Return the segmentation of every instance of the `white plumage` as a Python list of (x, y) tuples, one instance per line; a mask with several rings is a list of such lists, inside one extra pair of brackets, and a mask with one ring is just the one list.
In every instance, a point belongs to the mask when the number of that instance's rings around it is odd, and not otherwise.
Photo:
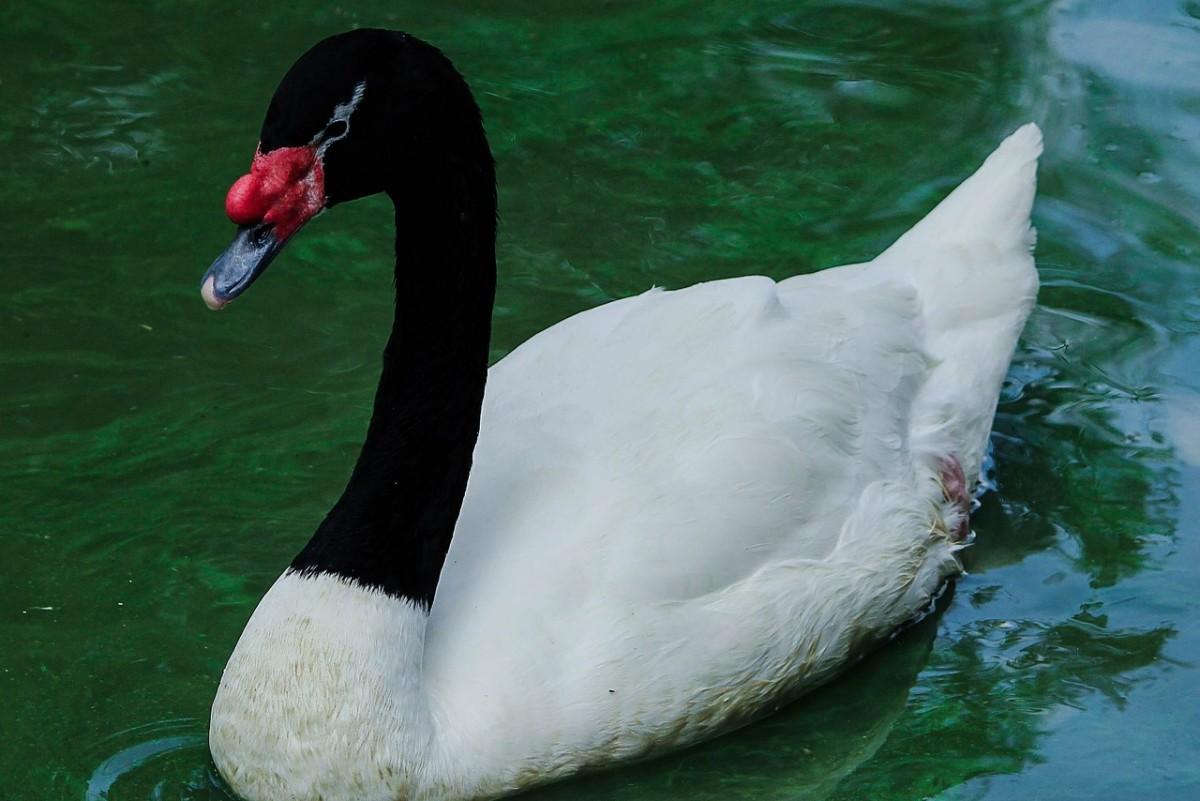
[[(261, 603), (226, 670), (213, 711), (212, 749), (221, 771), (249, 798), (463, 799), (493, 796), (575, 772), (692, 743), (758, 715), (826, 679), (927, 607), (938, 588), (960, 570), (953, 536), (963, 511), (946, 499), (939, 478), (941, 459), (956, 457), (969, 477), (977, 475), (1006, 368), (1037, 291), (1029, 218), (1042, 135), (1031, 123), (1010, 136), (976, 173), (876, 260), (777, 282), (759, 277), (717, 281), (671, 292), (656, 290), (583, 312), (536, 335), (491, 369), (467, 494), (430, 613), (335, 577), (285, 574)], [(271, 699), (294, 691), (301, 680), (311, 708), (283, 707)]]

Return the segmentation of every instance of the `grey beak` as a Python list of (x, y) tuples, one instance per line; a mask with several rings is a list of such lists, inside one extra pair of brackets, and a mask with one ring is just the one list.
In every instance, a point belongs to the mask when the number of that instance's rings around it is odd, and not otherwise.
[(213, 310), (220, 309), (247, 289), (258, 276), (262, 274), (287, 241), (277, 239), (274, 232), (274, 226), (269, 223), (259, 223), (251, 226), (240, 226), (232, 242), (207, 270), (201, 282), (201, 294), (206, 304)]

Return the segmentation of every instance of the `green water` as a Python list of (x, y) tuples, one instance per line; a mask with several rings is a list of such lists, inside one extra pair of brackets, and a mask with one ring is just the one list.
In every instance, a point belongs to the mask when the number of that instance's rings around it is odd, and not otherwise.
[(245, 3), (84, 3), (55, 0), (0, 9), (0, 615), (0, 799), (227, 799), (203, 745), (208, 706), (225, 659), (254, 604), (340, 492), (363, 434), (389, 315), (390, 213), (380, 201), (341, 208), (312, 224), (243, 300), (216, 316), (198, 298), (198, 278), (232, 233), (221, 211), (226, 186), (247, 167), (268, 96), (291, 60), (319, 37), (355, 25), (399, 26), (441, 45), (475, 86), (498, 160), (502, 216), (495, 357), (567, 314), (647, 288), (755, 272), (779, 277), (872, 256), (909, 226), (1021, 121), (1040, 121), (1048, 139), (1035, 215), (1043, 290), (1010, 372), (994, 434), (999, 491), (985, 497), (965, 578), (937, 614), (838, 681), (763, 723), (676, 756), (551, 787), (539, 799), (1194, 799), (1200, 796), (1200, 337), (1200, 2), (1189, 0), (753, 2), (356, 3), (298, 2), (272, 10)]

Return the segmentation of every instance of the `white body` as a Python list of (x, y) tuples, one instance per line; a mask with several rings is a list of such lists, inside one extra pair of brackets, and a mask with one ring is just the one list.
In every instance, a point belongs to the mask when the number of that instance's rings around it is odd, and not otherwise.
[(292, 799), (469, 799), (494, 796), (579, 771), (686, 745), (737, 725), (826, 680), (927, 606), (942, 583), (960, 570), (950, 532), (959, 522), (938, 481), (938, 459), (953, 454), (970, 477), (978, 474), (1002, 379), (1037, 290), (1029, 219), (1042, 136), (1031, 124), (1010, 137), (973, 177), (875, 261), (788, 279), (741, 278), (646, 294), (583, 312), (537, 335), (491, 369), (467, 495), (430, 613), (335, 577), (283, 575), (259, 605), (229, 662), (212, 712), (211, 747), (217, 766), (236, 791), (252, 801)]

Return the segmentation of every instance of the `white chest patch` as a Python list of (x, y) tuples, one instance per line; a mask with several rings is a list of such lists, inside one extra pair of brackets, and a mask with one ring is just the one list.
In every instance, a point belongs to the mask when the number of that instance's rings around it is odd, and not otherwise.
[(434, 735), (421, 681), (421, 659), (427, 613), (412, 604), (331, 575), (302, 576), (289, 571), (277, 580), (251, 617), (225, 669), (212, 710), (209, 745), (219, 772), (238, 794), (249, 801), (340, 799), (391, 801), (410, 798), (419, 785)]

